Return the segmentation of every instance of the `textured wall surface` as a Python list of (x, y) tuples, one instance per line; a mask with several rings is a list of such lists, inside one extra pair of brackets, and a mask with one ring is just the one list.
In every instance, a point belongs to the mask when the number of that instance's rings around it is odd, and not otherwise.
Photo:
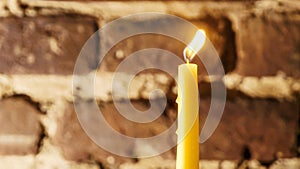
[[(124, 16), (141, 12), (158, 12), (175, 15), (184, 18), (200, 28), (205, 29), (208, 37), (214, 45), (222, 61), (226, 74), (222, 81), (227, 89), (227, 100), (223, 116), (217, 129), (208, 141), (200, 145), (200, 168), (217, 169), (251, 168), (256, 169), (270, 168), (275, 169), (300, 169), (300, 117), (299, 113), (300, 99), (300, 1), (292, 0), (233, 1), (225, 0), (208, 1), (204, 0), (180, 1), (122, 1), (88, 0), (49, 1), (45, 0), (0, 0), (0, 169), (53, 169), (57, 168), (68, 169), (151, 169), (158, 168), (175, 169), (176, 148), (155, 157), (139, 159), (124, 158), (105, 151), (94, 143), (83, 130), (77, 118), (73, 104), (75, 99), (72, 93), (72, 76), (75, 63), (81, 49), (89, 37), (106, 23)], [(113, 80), (114, 71), (123, 60), (133, 52), (147, 48), (161, 48), (172, 52), (180, 57), (185, 45), (167, 37), (159, 35), (139, 35), (125, 39), (111, 49), (98, 68), (95, 84), (100, 87), (95, 89), (95, 98), (107, 122), (120, 133), (134, 137), (148, 137), (156, 135), (168, 129), (177, 118), (177, 106), (175, 102), (177, 94), (175, 80), (161, 71), (148, 70), (138, 75), (132, 82), (129, 97), (133, 105), (141, 111), (149, 107), (148, 97), (153, 89), (161, 89), (167, 97), (168, 103), (162, 116), (150, 123), (138, 124), (123, 118), (116, 109), (112, 100), (110, 85)], [(210, 87), (211, 83), (221, 83), (217, 80), (208, 80), (206, 71), (198, 59), (194, 61), (199, 64), (199, 82), (201, 99), (200, 106), (200, 127), (203, 125), (209, 109), (211, 97)], [(90, 97), (79, 91), (86, 86), (79, 86), (75, 94), (85, 102), (89, 102)], [(146, 148), (134, 144), (127, 149), (136, 153)], [(155, 55), (158, 65), (173, 62)], [(147, 66), (147, 59), (134, 60), (133, 65), (143, 64)], [(87, 63), (89, 67), (97, 68), (96, 60)], [(102, 46), (101, 35), (96, 44)], [(131, 76), (123, 73), (124, 81)], [(129, 104), (120, 100), (120, 104)], [(154, 99), (162, 99), (158, 96)]]

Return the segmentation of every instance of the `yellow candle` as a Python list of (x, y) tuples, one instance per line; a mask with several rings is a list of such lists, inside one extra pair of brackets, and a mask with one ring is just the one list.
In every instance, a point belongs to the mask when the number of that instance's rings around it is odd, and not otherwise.
[(202, 47), (205, 41), (205, 31), (199, 30), (195, 37), (184, 51), (184, 55), (187, 62), (186, 64), (179, 65), (178, 72), (178, 96), (177, 100), (178, 106), (178, 127), (177, 131), (178, 139), (176, 163), (176, 169), (199, 169), (199, 116), (198, 111), (199, 107), (198, 102), (198, 91), (197, 68), (197, 64), (190, 64), (189, 62)]
[(178, 120), (178, 128), (177, 132), (179, 141), (177, 148), (177, 152), (176, 169), (199, 169), (199, 128), (198, 107), (199, 109), (198, 102), (198, 94), (197, 71), (197, 64), (192, 64), (186, 63), (188, 64), (183, 64), (179, 66), (178, 73), (178, 86), (179, 90), (178, 97), (178, 113), (179, 111)]

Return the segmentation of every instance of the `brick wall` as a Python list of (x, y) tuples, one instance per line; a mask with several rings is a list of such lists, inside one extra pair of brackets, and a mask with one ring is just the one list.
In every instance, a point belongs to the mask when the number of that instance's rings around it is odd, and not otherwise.
[[(110, 153), (97, 146), (85, 133), (79, 123), (73, 106), (74, 98), (72, 94), (72, 75), (75, 63), (82, 46), (92, 34), (107, 23), (120, 17), (140, 12), (159, 12), (179, 16), (206, 30), (208, 36), (216, 48), (222, 61), (226, 74), (224, 81), (227, 91), (227, 100), (223, 116), (220, 124), (210, 139), (200, 146), (202, 168), (300, 168), (299, 125), (300, 57), (300, 2), (291, 0), (235, 1), (93, 1), (88, 3), (83, 0), (57, 1), (33, 0), (6, 0), (0, 2), (0, 145), (0, 169), (9, 168), (25, 169), (38, 168), (78, 168), (82, 169), (91, 168), (99, 169), (104, 168), (174, 168), (175, 148), (159, 156), (142, 159), (125, 158)], [(170, 51), (180, 56), (185, 45), (162, 36), (147, 35), (130, 37), (116, 45), (106, 56), (98, 69), (96, 84), (104, 86), (96, 90), (95, 97), (104, 116), (111, 126), (120, 132), (129, 136), (140, 137), (154, 136), (168, 129), (177, 117), (175, 100), (177, 94), (174, 80), (160, 71), (147, 71), (139, 75), (133, 85), (134, 90), (129, 94), (132, 104), (143, 111), (150, 106), (147, 99), (152, 89), (159, 88), (166, 94), (168, 101), (164, 114), (153, 122), (145, 124), (136, 124), (125, 119), (118, 113), (112, 101), (110, 87), (114, 71), (122, 60), (135, 51), (146, 48), (155, 47)], [(201, 99), (200, 105), (201, 127), (206, 117), (211, 100), (210, 85), (219, 81), (207, 81), (206, 74), (199, 60), (195, 60), (200, 66), (199, 82)], [(128, 150), (138, 152), (142, 147), (133, 144)], [(137, 60), (135, 64), (147, 64), (146, 60)], [(157, 57), (159, 63), (170, 62)], [(90, 66), (95, 67), (95, 63), (91, 61)]]

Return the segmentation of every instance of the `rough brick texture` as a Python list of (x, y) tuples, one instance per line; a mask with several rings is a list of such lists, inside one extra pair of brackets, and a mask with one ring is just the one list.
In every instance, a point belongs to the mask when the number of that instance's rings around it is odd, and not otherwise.
[[(105, 151), (96, 145), (85, 133), (81, 127), (75, 112), (72, 104), (68, 104), (66, 108), (63, 113), (63, 117), (61, 118), (57, 117), (58, 124), (56, 133), (53, 139), (53, 143), (62, 149), (64, 156), (67, 160), (72, 160), (77, 161), (88, 160), (92, 158), (103, 163), (107, 163), (106, 159), (113, 154)], [(130, 161), (131, 159), (119, 158), (115, 161), (118, 163), (126, 161)]]
[(3, 155), (16, 154), (20, 155), (29, 154), (33, 154), (37, 152), (41, 133), (41, 129), (39, 121), (39, 116), (40, 112), (36, 108), (36, 106), (32, 104), (25, 99), (21, 97), (16, 97), (12, 98), (6, 98), (0, 101), (0, 154)]
[[(100, 66), (100, 70), (111, 71), (115, 71), (118, 65), (131, 54), (137, 51), (149, 48), (157, 48), (165, 50), (173, 53), (179, 57), (183, 60), (183, 56), (182, 52), (187, 44), (184, 44), (178, 40), (171, 37), (160, 35), (149, 34), (145, 35), (137, 35), (123, 40), (119, 43), (114, 46), (104, 58)], [(219, 54), (226, 72), (232, 71), (235, 65), (236, 57), (235, 42), (234, 40), (235, 36), (233, 31), (229, 20), (225, 18), (213, 17), (204, 17), (197, 20), (191, 20), (190, 22), (200, 29), (204, 29), (207, 35)], [(146, 67), (152, 64), (158, 67), (166, 67), (170, 70), (175, 70), (175, 72), (169, 72), (177, 74), (177, 70), (176, 70), (171, 67), (175, 67), (178, 65), (178, 61), (174, 60), (171, 60), (163, 55), (154, 53), (151, 56), (143, 57), (140, 59), (134, 60), (129, 63), (132, 65), (138, 65), (142, 67)], [(200, 75), (207, 75), (206, 71), (199, 58), (197, 57), (192, 61), (200, 66), (198, 71)], [(127, 24), (130, 23), (133, 25), (138, 25), (138, 24), (142, 26), (147, 25), (147, 21), (136, 21), (128, 20)], [(172, 23), (175, 25), (173, 29), (179, 30), (183, 26), (178, 23)], [(154, 29), (158, 29), (161, 25), (151, 25)], [(105, 45), (111, 44), (108, 41)], [(158, 20), (163, 18), (154, 18)], [(151, 62), (150, 60), (146, 58), (151, 58)], [(180, 30), (178, 33), (182, 33)], [(169, 67), (165, 66), (169, 64)], [(126, 72), (130, 72), (127, 69)]]
[(300, 50), (299, 46), (300, 42), (300, 19), (298, 14), (292, 14), (288, 16), (283, 13), (277, 13), (270, 11), (270, 12), (259, 17), (250, 15), (241, 17), (238, 24), (238, 29), (242, 31), (237, 32), (238, 62), (236, 70), (239, 74), (247, 76), (262, 76), (275, 75), (280, 71), (285, 73), (290, 76), (298, 78), (300, 77), (300, 68), (299, 70), (300, 62)]
[[(54, 144), (62, 148), (64, 156), (68, 159), (77, 161), (82, 160), (87, 160), (91, 158), (91, 157), (96, 160), (105, 164), (107, 164), (107, 158), (111, 156), (115, 159), (114, 165), (118, 165), (125, 161), (133, 161), (133, 159), (126, 158), (117, 156), (111, 153), (104, 150), (95, 144), (85, 133), (81, 127), (72, 104), (68, 104), (62, 117), (57, 117), (57, 122), (58, 122), (56, 135), (54, 136), (53, 141)], [(111, 126), (116, 130), (122, 134), (128, 136), (137, 138), (154, 136), (166, 130), (169, 124), (169, 120), (163, 116), (162, 116), (150, 123), (142, 124), (132, 122), (120, 115), (113, 104), (114, 103), (106, 103), (104, 104), (100, 104), (100, 110), (109, 124)], [(137, 109), (142, 110), (146, 110), (148, 107), (147, 102), (143, 101), (133, 101), (132, 103)], [(129, 152), (136, 153), (144, 148), (137, 145), (133, 145), (127, 148)], [(167, 158), (174, 158), (174, 154), (171, 152), (163, 154)], [(83, 112), (86, 113), (90, 112), (87, 105), (87, 109), (82, 109)], [(126, 106), (127, 103), (122, 103), (121, 102), (122, 106)], [(85, 102), (84, 104), (88, 105), (90, 102)], [(108, 140), (111, 138), (107, 138)]]
[[(299, 114), (299, 105), (295, 102), (282, 102), (274, 100), (255, 100), (243, 97), (228, 98), (222, 119), (216, 131), (208, 141), (200, 146), (202, 156), (201, 157), (205, 159), (237, 159), (244, 158), (244, 151), (250, 150), (250, 158), (257, 159), (261, 161), (271, 161), (278, 157), (291, 157), (296, 156), (297, 149), (296, 151), (297, 142), (296, 137)], [(207, 112), (210, 99), (202, 99), (200, 107), (201, 121), (203, 125)]]
[(78, 55), (86, 40), (94, 33), (96, 24), (93, 19), (88, 17), (72, 16), (48, 16), (33, 18), (28, 17), (26, 18), (0, 18), (0, 28), (1, 42), (0, 49), (1, 51), (0, 56), (1, 60), (0, 65), (0, 73), (17, 74), (23, 74), (27, 73), (34, 74), (72, 74), (75, 62)]

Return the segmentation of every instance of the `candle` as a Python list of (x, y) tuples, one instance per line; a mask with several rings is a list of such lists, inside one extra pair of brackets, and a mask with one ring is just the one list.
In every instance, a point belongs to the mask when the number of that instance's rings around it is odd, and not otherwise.
[(176, 163), (176, 169), (199, 169), (199, 116), (198, 111), (199, 107), (198, 102), (198, 91), (197, 68), (197, 64), (191, 64), (190, 62), (196, 54), (203, 46), (205, 42), (205, 32), (202, 30), (198, 30), (194, 38), (189, 45), (185, 48), (184, 52), (184, 56), (186, 63), (179, 65), (178, 70), (178, 95), (177, 99), (178, 107), (178, 127), (177, 131), (178, 139)]

